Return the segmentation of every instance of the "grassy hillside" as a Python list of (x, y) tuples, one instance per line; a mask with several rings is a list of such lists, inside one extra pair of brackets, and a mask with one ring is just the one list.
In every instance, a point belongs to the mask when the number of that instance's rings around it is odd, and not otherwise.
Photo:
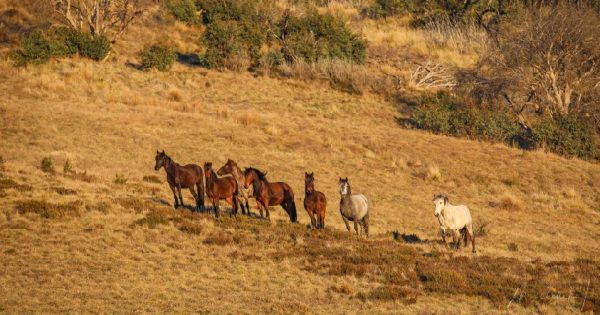
[[(100, 63), (74, 57), (34, 67), (14, 68), (6, 59), (0, 62), (0, 215), (0, 253), (4, 267), (0, 273), (0, 311), (8, 313), (136, 312), (293, 313), (424, 313), (565, 313), (600, 310), (600, 264), (595, 256), (600, 250), (600, 165), (545, 153), (403, 129), (398, 126), (404, 104), (367, 92), (360, 95), (341, 92), (320, 81), (276, 78), (243, 72), (215, 71), (177, 63), (169, 73), (142, 72), (131, 66), (143, 45), (167, 36), (182, 51), (197, 49), (193, 28), (175, 22), (160, 32), (138, 25), (125, 34), (108, 60)], [(288, 182), (295, 191), (300, 225), (290, 225), (283, 210), (276, 208), (271, 222), (246, 217), (215, 219), (209, 215), (171, 209), (172, 197), (163, 171), (154, 172), (154, 153), (163, 148), (176, 162), (202, 164), (208, 160), (219, 167), (229, 159), (267, 171), (269, 180)], [(446, 250), (440, 242), (430, 196), (443, 191), (449, 195), (452, 203), (470, 205), (476, 223), (478, 252)], [(348, 176), (354, 191), (365, 194), (372, 203), (370, 240), (358, 240), (346, 232), (338, 210), (337, 179)], [(316, 188), (326, 194), (329, 203), (324, 232), (306, 229), (309, 219), (302, 208), (304, 171), (315, 172)], [(377, 43), (397, 42), (392, 32), (365, 23), (365, 34)], [(409, 44), (398, 42), (398, 50), (405, 49), (410, 56), (428, 42), (417, 34)], [(421, 241), (414, 244), (394, 239), (393, 231), (416, 235)], [(40, 161), (50, 156), (55, 172), (43, 172)], [(442, 58), (461, 53), (449, 48), (438, 56)], [(373, 67), (387, 71), (395, 66), (378, 63)], [(193, 204), (190, 192), (183, 192), (186, 203)], [(144, 38), (143, 42), (131, 46), (132, 38)], [(73, 170), (62, 172), (67, 160)], [(127, 178), (126, 183), (115, 183), (117, 177)], [(406, 41), (407, 34), (396, 35)]]

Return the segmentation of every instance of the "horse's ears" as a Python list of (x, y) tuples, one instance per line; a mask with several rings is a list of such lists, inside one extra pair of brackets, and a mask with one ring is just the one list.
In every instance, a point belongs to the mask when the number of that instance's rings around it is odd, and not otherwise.
[(447, 196), (444, 196), (444, 203), (447, 204), (449, 200)]
[(348, 181), (348, 177), (347, 178), (346, 176), (345, 181)]
[(162, 152), (164, 155), (165, 152), (163, 148)]
[(157, 149), (156, 154), (159, 154), (159, 151)]

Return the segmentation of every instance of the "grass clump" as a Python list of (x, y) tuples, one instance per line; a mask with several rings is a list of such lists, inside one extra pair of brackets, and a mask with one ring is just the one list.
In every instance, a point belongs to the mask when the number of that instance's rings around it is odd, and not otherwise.
[(141, 68), (144, 70), (148, 70), (154, 68), (162, 72), (165, 72), (171, 69), (176, 59), (176, 55), (174, 51), (168, 47), (164, 45), (155, 44), (144, 48), (142, 52), (140, 53), (141, 57)]
[(116, 173), (113, 182), (114, 183), (118, 185), (125, 185), (129, 179), (124, 176), (124, 175), (120, 173)]
[(167, 4), (167, 8), (168, 12), (172, 14), (177, 20), (184, 22), (188, 24), (195, 24), (198, 22), (197, 13), (197, 9), (194, 0), (177, 0), (171, 2)]
[(384, 285), (373, 290), (368, 293), (367, 297), (372, 300), (396, 300), (401, 301), (406, 304), (413, 304), (417, 302), (417, 298), (420, 294), (418, 290), (408, 287), (392, 285)]
[(69, 159), (67, 159), (64, 164), (63, 167), (63, 173), (66, 174), (70, 174), (74, 173), (74, 170), (72, 165)]
[(144, 225), (150, 228), (154, 228), (160, 225), (167, 225), (170, 221), (170, 214), (168, 210), (163, 208), (152, 208), (145, 216), (145, 217), (134, 222), (139, 225)]
[(399, 15), (407, 12), (411, 9), (413, 0), (375, 0), (371, 5), (367, 7), (362, 10), (362, 15), (365, 16), (376, 19)]
[(50, 219), (56, 219), (68, 217), (74, 217), (79, 216), (79, 209), (82, 204), (81, 200), (67, 203), (58, 204), (50, 203), (45, 200), (39, 200), (33, 199), (31, 200), (23, 200), (17, 201), (16, 206), (16, 210), (21, 214), (31, 213), (35, 213), (39, 215), (43, 218)]
[(224, 246), (232, 244), (238, 244), (241, 242), (241, 238), (237, 235), (232, 235), (231, 233), (227, 233), (222, 231), (218, 231), (212, 233), (203, 240), (203, 243), (207, 245), (211, 245)]
[(154, 175), (146, 175), (141, 179), (145, 182), (154, 183), (162, 183), (161, 179), (158, 176)]
[(47, 156), (42, 159), (40, 164), (40, 168), (43, 172), (47, 173), (51, 173), (51, 174), (55, 173), (54, 165), (53, 164), (53, 160), (51, 156)]

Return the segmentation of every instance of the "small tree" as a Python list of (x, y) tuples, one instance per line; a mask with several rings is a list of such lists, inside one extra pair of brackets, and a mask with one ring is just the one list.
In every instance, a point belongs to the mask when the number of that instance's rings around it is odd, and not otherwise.
[(534, 110), (539, 113), (544, 113), (555, 119), (571, 114), (590, 115), (599, 105), (600, 85), (600, 19), (597, 14), (588, 10), (576, 10), (571, 7), (558, 5), (559, 7), (530, 10), (506, 32), (500, 35), (497, 47), (487, 55), (481, 67), (483, 76), (488, 81), (481, 85), (489, 89), (486, 94), (501, 96), (514, 111), (519, 115), (528, 110)]
[(118, 38), (135, 19), (145, 12), (141, 9), (140, 0), (55, 0), (54, 10), (64, 21), (70, 27), (78, 30), (87, 31), (94, 37), (103, 36), (109, 38), (111, 42), (115, 42)]

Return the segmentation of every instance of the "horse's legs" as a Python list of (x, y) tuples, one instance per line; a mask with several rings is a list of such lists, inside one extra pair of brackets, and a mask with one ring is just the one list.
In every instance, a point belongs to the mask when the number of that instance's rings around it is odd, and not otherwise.
[(204, 209), (204, 188), (203, 190), (202, 182), (198, 182), (196, 185), (198, 194), (197, 203), (197, 207), (199, 211), (203, 211)]
[(456, 229), (452, 231), (454, 232), (453, 241), (455, 238), (455, 248), (458, 249), (460, 248), (461, 238), (460, 230), (456, 230)]
[(196, 210), (199, 210), (198, 196), (195, 190), (193, 185), (189, 187), (189, 189), (196, 202)]
[(174, 199), (174, 207), (177, 209), (179, 206), (178, 200), (177, 198), (176, 187), (173, 185), (169, 184), (169, 186), (173, 193)]
[(257, 207), (259, 210), (261, 218), (264, 218), (264, 215), (262, 206), (258, 198), (256, 200)]
[[(475, 240), (473, 226), (471, 223), (468, 227), (467, 225), (467, 232), (470, 238), (471, 238), (472, 246), (472, 253), (476, 253), (475, 244)], [(466, 244), (465, 245), (466, 247)]]
[(440, 229), (440, 233), (442, 240), (443, 243), (446, 248), (448, 248), (448, 246), (446, 242), (446, 238), (445, 231), (444, 229)]
[(247, 211), (247, 215), (250, 216), (251, 214), (250, 210), (249, 201), (248, 192), (246, 191), (244, 195), (246, 211)]
[(217, 198), (212, 198), (213, 209), (216, 217), (218, 218), (220, 215), (219, 203), (219, 199)]
[(348, 231), (349, 232), (351, 231), (350, 228), (348, 219), (344, 216), (342, 214), (342, 218), (345, 224)]
[(320, 220), (320, 228), (323, 229), (325, 228), (325, 211), (323, 210), (319, 216)]
[(368, 214), (363, 218), (362, 222), (362, 226), (367, 239), (369, 236), (369, 218)]
[(359, 236), (360, 238), (359, 233), (358, 224), (357, 220), (354, 220), (354, 229), (358, 238)]
[(181, 185), (179, 182), (177, 185), (178, 196), (179, 194), (180, 205), (183, 207), (185, 207), (182, 196), (181, 189)]
[(318, 228), (318, 217), (316, 220), (312, 211), (311, 210), (307, 210), (307, 212), (310, 218), (311, 222), (311, 228)]

